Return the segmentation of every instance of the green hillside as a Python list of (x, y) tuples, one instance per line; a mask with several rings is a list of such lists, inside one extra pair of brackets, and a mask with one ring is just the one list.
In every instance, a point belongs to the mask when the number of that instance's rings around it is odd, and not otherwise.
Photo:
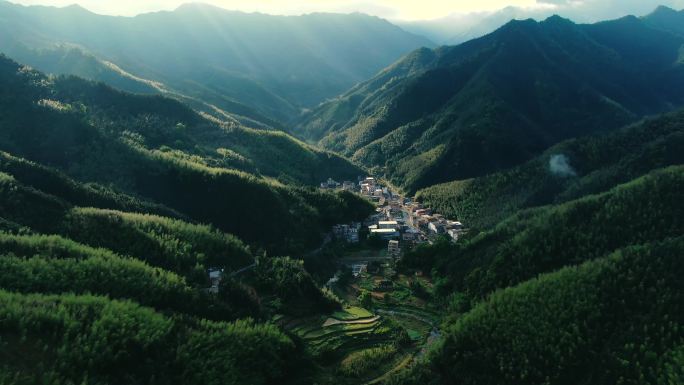
[(620, 250), (602, 259), (541, 276), (518, 286), (497, 292), (481, 304), (449, 326), (443, 344), (433, 352), (429, 365), (396, 379), (395, 383), (410, 384), (489, 384), (512, 383), (543, 384), (675, 384), (681, 382), (681, 354), (684, 338), (681, 326), (684, 322), (681, 276), (684, 271), (681, 255), (684, 240), (680, 237), (661, 242), (649, 243)]
[(417, 198), (437, 211), (449, 217), (461, 219), (471, 227), (486, 228), (492, 226), (521, 209), (568, 201), (588, 194), (599, 193), (658, 168), (684, 163), (684, 110), (652, 119), (614, 132), (564, 141), (552, 147), (543, 154), (520, 166), (504, 171), (477, 178), (437, 185), (418, 191)]
[[(577, 200), (526, 210), (520, 210), (490, 230), (471, 236), (455, 245), (442, 241), (415, 249), (404, 257), (401, 269), (430, 271), (435, 283), (433, 302), (442, 303), (448, 314), (442, 342), (417, 364), (392, 376), (385, 384), (496, 384), (505, 383), (540, 384), (676, 384), (682, 381), (681, 354), (684, 336), (681, 332), (682, 285), (679, 278), (684, 268), (680, 256), (684, 248), (681, 195), (684, 179), (684, 167), (680, 165), (650, 172), (646, 175), (597, 195), (587, 195)], [(642, 149), (628, 140), (640, 131), (646, 148), (655, 137), (665, 138), (677, 130), (665, 123), (677, 122), (675, 113), (602, 138), (623, 139), (615, 142), (635, 150), (637, 158)], [(633, 162), (623, 162), (622, 147), (618, 145), (614, 155), (621, 167), (608, 166), (607, 169), (642, 172)], [(601, 142), (594, 138), (575, 148), (586, 148)], [(603, 153), (601, 146), (596, 146), (597, 153)]]
[(643, 20), (632, 17), (589, 25), (578, 25), (554, 15), (541, 23), (532, 20), (512, 21), (489, 35), (457, 46), (417, 51), (339, 97), (315, 109), (301, 121), (295, 132), (329, 149), (336, 150), (367, 166), (409, 192), (438, 183), (481, 176), (521, 164), (563, 140), (615, 129), (646, 115), (661, 113), (684, 104), (684, 69), (681, 59), (682, 36), (657, 28)]
[[(2, 293), (0, 336), (0, 383), (236, 383), (287, 383), (292, 365), (299, 365), (293, 342), (272, 325), (250, 321), (222, 322), (251, 317), (262, 321), (292, 302), (288, 293), (298, 293), (296, 314), (314, 313), (339, 306), (325, 296), (302, 267), (289, 268), (268, 254), (302, 253), (320, 246), (322, 235), (332, 224), (366, 217), (371, 204), (349, 193), (325, 193), (308, 186), (328, 177), (353, 178), (362, 171), (344, 159), (313, 148), (281, 133), (257, 131), (207, 118), (168, 98), (128, 94), (75, 78), (50, 78), (3, 57), (0, 61), (0, 203), (0, 289), (25, 295)], [(272, 279), (268, 274), (252, 275), (248, 269), (274, 264), (268, 273), (276, 276), (297, 273), (297, 280), (281, 283), (282, 291), (274, 292), (263, 283)], [(222, 269), (225, 275), (218, 288), (209, 291), (208, 269)], [(131, 303), (93, 297), (72, 297), (93, 294)], [(230, 275), (237, 270), (247, 272), (238, 280)], [(26, 371), (27, 360), (40, 370)]]
[(74, 293), (89, 293), (103, 295), (118, 299), (131, 299), (141, 304), (161, 310), (168, 310), (212, 319), (223, 320), (235, 319), (240, 316), (255, 316), (245, 312), (247, 309), (237, 307), (232, 303), (214, 298), (189, 285), (184, 278), (168, 271), (152, 267), (138, 259), (121, 257), (106, 249), (96, 249), (56, 236), (29, 235), (17, 236), (0, 233), (0, 263), (3, 273), (0, 277), (0, 288), (15, 292), (30, 293), (37, 292), (49, 294)]
[(482, 298), (497, 289), (517, 284), (541, 274), (600, 257), (619, 248), (675, 237), (684, 233), (684, 207), (681, 203), (681, 192), (684, 187), (684, 165), (654, 171), (640, 178), (601, 194), (588, 196), (561, 204), (522, 211), (501, 222), (497, 226), (453, 247), (444, 247), (440, 245), (428, 246), (406, 256), (402, 262), (408, 267), (417, 267), (427, 271), (434, 269), (434, 273), (444, 278), (442, 292), (446, 295), (455, 290), (474, 298)]
[(274, 326), (253, 324), (247, 320), (231, 323), (185, 320), (175, 317), (168, 317), (130, 302), (113, 301), (102, 297), (66, 295), (50, 296), (36, 294), (26, 295), (0, 291), (0, 369), (0, 384), (61, 383), (87, 383), (168, 384), (267, 384), (284, 380), (296, 359), (294, 343)]
[[(364, 172), (336, 155), (316, 150), (281, 133), (251, 130), (206, 119), (178, 102), (156, 96), (140, 96), (122, 93), (100, 84), (92, 84), (76, 78), (50, 78), (3, 58), (0, 74), (0, 108), (3, 112), (0, 122), (0, 149), (34, 162), (56, 168), (81, 182), (94, 182), (163, 205), (192, 219), (213, 225), (246, 241), (280, 253), (303, 250), (318, 243), (323, 229), (333, 224), (363, 217), (369, 208), (367, 202), (349, 195), (309, 191), (303, 184), (316, 184), (329, 177), (340, 179), (354, 178)], [(37, 190), (58, 188), (30, 177), (30, 183), (40, 183)], [(108, 203), (105, 208), (122, 209)], [(80, 200), (76, 205), (90, 205)]]

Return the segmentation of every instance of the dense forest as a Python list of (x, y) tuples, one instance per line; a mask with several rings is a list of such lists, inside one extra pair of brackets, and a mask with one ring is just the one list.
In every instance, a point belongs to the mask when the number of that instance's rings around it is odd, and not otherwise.
[[(54, 383), (58, 384), (161, 383), (261, 384), (299, 382), (298, 367), (310, 365), (299, 344), (268, 321), (275, 313), (312, 314), (338, 309), (339, 301), (325, 294), (296, 258), (319, 245), (331, 225), (364, 218), (373, 210), (369, 202), (351, 193), (321, 191), (312, 186), (329, 177), (354, 179), (364, 171), (338, 155), (315, 149), (283, 133), (250, 129), (198, 113), (181, 103), (164, 97), (128, 94), (83, 79), (47, 76), (0, 56), (0, 281), (0, 384)], [(216, 288), (208, 272), (219, 272), (223, 277)]]
[[(681, 262), (684, 209), (681, 203), (681, 192), (684, 187), (684, 167), (680, 165), (652, 171), (643, 176), (602, 193), (560, 203), (518, 211), (488, 230), (474, 232), (455, 245), (445, 239), (412, 250), (400, 261), (400, 268), (409, 271), (420, 270), (432, 274), (435, 284), (431, 300), (444, 306), (447, 312), (444, 325), (445, 339), (431, 351), (429, 357), (388, 380), (388, 384), (493, 384), (515, 382), (534, 384), (576, 384), (605, 383), (628, 384), (675, 384), (681, 382), (681, 348), (683, 342), (681, 308), (683, 288), (679, 277), (684, 267)], [(669, 119), (658, 119), (650, 124), (667, 123)], [(630, 172), (642, 172), (639, 167)], [(618, 145), (616, 157), (620, 158)]]
[[(19, 157), (58, 169), (79, 181), (100, 184), (116, 191), (106, 194), (114, 197), (121, 192), (155, 202), (194, 220), (209, 223), (250, 243), (278, 253), (301, 251), (321, 241), (321, 230), (333, 224), (363, 218), (370, 208), (366, 202), (351, 195), (322, 192), (305, 187), (329, 178), (354, 179), (364, 172), (341, 157), (314, 149), (282, 133), (253, 130), (203, 117), (178, 102), (160, 97), (125, 94), (101, 84), (90, 83), (76, 78), (52, 78), (29, 69), (2, 57), (0, 79), (3, 86), (0, 96), (0, 107), (4, 112), (1, 118), (0, 149), (9, 152), (6, 163), (19, 175), (32, 167), (10, 166), (18, 162), (11, 157)], [(18, 180), (25, 178), (45, 189), (60, 188), (47, 182), (36, 182), (36, 176), (19, 176)]]
[(625, 248), (600, 259), (535, 278), (518, 286), (497, 292), (448, 327), (445, 341), (435, 350), (427, 367), (417, 367), (392, 381), (403, 384), (489, 384), (512, 383), (551, 384), (679, 384), (682, 378), (683, 314), (684, 292), (681, 279), (684, 268), (681, 252), (684, 247), (684, 241), (681, 237)]
[(543, 154), (520, 166), (504, 171), (477, 178), (432, 186), (417, 192), (417, 199), (447, 216), (461, 219), (472, 227), (485, 228), (492, 226), (521, 209), (568, 201), (589, 194), (603, 192), (620, 183), (624, 183), (658, 168), (684, 163), (684, 111), (679, 111), (647, 120), (609, 133), (568, 140), (555, 145)]
[(473, 298), (482, 298), (497, 289), (511, 286), (532, 278), (539, 274), (600, 257), (618, 248), (650, 242), (684, 234), (684, 207), (681, 203), (681, 192), (684, 187), (684, 166), (679, 165), (651, 172), (645, 176), (597, 195), (591, 195), (565, 203), (520, 211), (491, 229), (472, 236), (457, 246), (438, 244), (418, 248), (404, 258), (402, 262), (406, 268), (418, 268), (444, 277), (441, 290), (447, 295), (455, 290), (464, 293)]
[(55, 296), (35, 294), (18, 294), (0, 291), (0, 357), (0, 384), (15, 384), (53, 383), (62, 384), (84, 383), (101, 384), (117, 383), (138, 384), (269, 384), (287, 377), (297, 359), (294, 343), (274, 326), (244, 321), (229, 323), (168, 317), (128, 301), (115, 301), (103, 297), (68, 295)]

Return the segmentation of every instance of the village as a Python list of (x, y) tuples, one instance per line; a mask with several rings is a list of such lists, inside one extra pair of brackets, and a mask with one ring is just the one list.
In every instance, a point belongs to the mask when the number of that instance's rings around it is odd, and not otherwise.
[[(456, 242), (467, 231), (461, 222), (448, 219), (412, 199), (401, 196), (372, 176), (368, 176), (340, 183), (330, 179), (320, 184), (322, 189), (343, 190), (362, 195), (376, 204), (375, 212), (362, 222), (339, 224), (333, 226), (328, 237), (329, 241), (317, 253), (333, 258), (337, 270), (325, 285), (328, 292), (343, 304), (342, 309), (333, 314), (304, 318), (281, 317), (276, 320), (287, 330), (301, 337), (313, 354), (332, 354), (338, 358), (329, 367), (332, 373), (345, 363), (344, 357), (352, 357), (358, 349), (383, 346), (397, 336), (406, 336), (399, 348), (381, 365), (361, 376), (370, 384), (379, 382), (389, 374), (409, 364), (425, 353), (434, 342), (440, 339), (440, 311), (430, 299), (433, 295), (434, 285), (428, 273), (413, 270), (405, 271), (400, 265), (405, 254), (420, 244), (432, 243), (441, 238)], [(337, 383), (357, 383), (353, 381), (341, 382)]]
[(388, 254), (397, 259), (401, 257), (403, 251), (409, 250), (419, 244), (433, 241), (436, 237), (447, 236), (455, 243), (466, 230), (461, 222), (448, 219), (417, 202), (413, 200), (394, 193), (390, 188), (381, 184), (375, 177), (359, 177), (357, 182), (347, 181), (340, 183), (330, 179), (320, 184), (322, 189), (339, 189), (356, 193), (366, 197), (377, 204), (376, 212), (362, 223), (339, 224), (333, 227), (332, 232), (334, 239), (351, 244), (360, 242), (360, 233), (363, 229), (367, 231), (369, 237), (377, 237), (387, 242)]
[[(372, 176), (339, 183), (330, 179), (320, 185), (321, 189), (344, 190), (362, 195), (375, 204), (375, 212), (363, 221), (336, 225), (331, 228), (322, 246), (306, 255), (311, 258), (335, 255), (336, 271), (325, 283), (325, 290), (341, 301), (342, 308), (329, 314), (300, 317), (275, 314), (273, 321), (289, 332), (302, 338), (313, 357), (334, 357), (320, 374), (323, 383), (334, 377), (340, 384), (357, 383), (358, 379), (340, 382), (336, 374), (346, 357), (352, 357), (359, 350), (381, 346), (399, 346), (379, 367), (362, 374), (367, 383), (377, 383), (389, 374), (409, 364), (422, 355), (441, 337), (440, 324), (440, 312), (430, 300), (434, 287), (429, 275), (419, 271), (404, 272), (399, 266), (405, 253), (421, 244), (430, 243), (442, 238), (456, 242), (467, 231), (461, 222), (448, 219), (412, 199), (401, 196)], [(210, 270), (211, 292), (218, 292), (223, 271)], [(233, 278), (254, 268), (253, 264), (230, 274)], [(393, 343), (397, 339), (404, 341), (399, 345)]]

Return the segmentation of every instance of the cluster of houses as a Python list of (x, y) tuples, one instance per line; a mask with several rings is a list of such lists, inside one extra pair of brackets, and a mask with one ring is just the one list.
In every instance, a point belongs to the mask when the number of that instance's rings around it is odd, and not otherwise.
[[(388, 252), (391, 256), (400, 257), (402, 248), (411, 248), (417, 244), (426, 242), (435, 236), (446, 235), (456, 242), (465, 231), (463, 224), (457, 221), (449, 220), (418, 203), (395, 194), (387, 187), (380, 184), (376, 178), (368, 176), (369, 177), (358, 177), (356, 182), (346, 181), (341, 184), (331, 179), (321, 184), (321, 188), (334, 189), (342, 189), (355, 192), (367, 197), (377, 203), (376, 213), (367, 219), (363, 224), (368, 230), (369, 235), (377, 237), (388, 242)], [(336, 239), (351, 243), (358, 243), (362, 224), (357, 223), (338, 225), (333, 228), (333, 234)]]
[(341, 224), (333, 226), (332, 231), (334, 238), (348, 243), (359, 243), (359, 232), (361, 228), (361, 223), (354, 222), (350, 224)]
[(409, 203), (405, 207), (408, 217), (408, 223), (414, 228), (421, 230), (429, 236), (444, 235), (448, 235), (452, 240), (457, 241), (460, 235), (464, 233), (465, 229), (461, 222), (447, 219), (439, 214), (433, 214), (431, 209), (423, 207), (421, 203)]
[(381, 185), (378, 182), (374, 177), (367, 177), (359, 181), (360, 194), (365, 196), (369, 198), (373, 201), (383, 205), (387, 197), (392, 195), (391, 191), (388, 188)]
[(356, 182), (352, 181), (345, 181), (341, 183), (330, 178), (319, 185), (323, 189), (341, 189), (347, 191), (358, 193), (367, 197), (373, 201), (383, 205), (388, 196), (392, 195), (391, 191), (385, 186), (379, 184), (376, 178), (372, 177), (365, 177), (359, 176)]
[(358, 184), (352, 181), (344, 181), (341, 183), (336, 181), (329, 177), (328, 180), (321, 183), (320, 186), (323, 189), (340, 189), (353, 192), (358, 192)]

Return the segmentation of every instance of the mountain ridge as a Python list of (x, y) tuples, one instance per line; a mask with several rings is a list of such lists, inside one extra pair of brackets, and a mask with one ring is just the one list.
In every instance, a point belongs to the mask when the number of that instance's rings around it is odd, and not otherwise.
[[(301, 111), (362, 81), (401, 56), (422, 45), (434, 46), (429, 40), (409, 33), (383, 19), (365, 15), (315, 14), (300, 16), (275, 16), (262, 14), (235, 12), (198, 5), (181, 6), (176, 10), (142, 14), (134, 17), (113, 17), (94, 14), (86, 11), (51, 7), (25, 7), (2, 1), (1, 30), (8, 38), (0, 43), (0, 50), (15, 57), (15, 46), (23, 45), (25, 50), (51, 49), (56, 44), (70, 43), (89, 55), (110, 62), (138, 77), (163, 83), (167, 88), (188, 97), (200, 99), (238, 116), (244, 115), (271, 126), (270, 120), (285, 123), (298, 116)], [(34, 58), (27, 54), (22, 60), (34, 65)], [(88, 74), (72, 70), (71, 74), (80, 76)], [(188, 30), (189, 25), (200, 26)]]
[[(589, 25), (579, 25), (556, 16), (541, 22), (530, 20), (512, 21), (493, 33), (457, 46), (415, 51), (368, 81), (357, 86), (336, 99), (320, 106), (304, 118), (294, 132), (327, 148), (346, 155), (386, 177), (409, 192), (442, 181), (472, 177), (516, 165), (560, 140), (603, 130), (618, 128), (643, 116), (663, 112), (684, 103), (684, 96), (675, 85), (684, 83), (684, 68), (677, 63), (682, 37), (651, 27), (641, 20), (633, 17)], [(479, 149), (469, 143), (483, 142)]]

